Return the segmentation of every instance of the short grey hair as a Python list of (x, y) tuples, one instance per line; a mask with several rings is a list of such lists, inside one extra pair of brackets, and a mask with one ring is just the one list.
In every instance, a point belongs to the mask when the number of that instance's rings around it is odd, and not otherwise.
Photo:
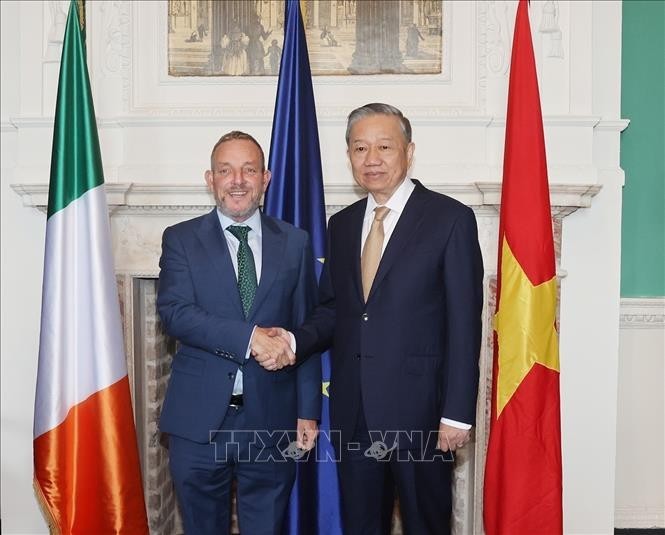
[(258, 148), (260, 155), (261, 172), (265, 171), (265, 157), (264, 152), (261, 146), (255, 138), (249, 134), (241, 131), (231, 131), (224, 135), (217, 141), (212, 150), (210, 158), (211, 164), (211, 170), (214, 170), (214, 158), (215, 152), (220, 145), (226, 142), (236, 140), (243, 140), (251, 142)]
[(369, 103), (353, 110), (348, 116), (346, 132), (345, 136), (348, 147), (350, 140), (350, 132), (353, 125), (360, 120), (367, 117), (377, 115), (385, 115), (394, 116), (399, 119), (401, 129), (407, 144), (412, 142), (412, 130), (410, 122), (399, 109), (391, 105), (383, 103)]

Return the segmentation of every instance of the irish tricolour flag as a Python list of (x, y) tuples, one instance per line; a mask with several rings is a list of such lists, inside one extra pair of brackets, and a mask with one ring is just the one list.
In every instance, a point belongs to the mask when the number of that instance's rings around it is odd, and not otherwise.
[(68, 534), (143, 534), (148, 532), (120, 319), (118, 297), (111, 253), (110, 231), (96, 123), (86, 63), (84, 3), (71, 1), (64, 40), (55, 119), (47, 220), (39, 360), (34, 422), (34, 453), (35, 487), (52, 532)]

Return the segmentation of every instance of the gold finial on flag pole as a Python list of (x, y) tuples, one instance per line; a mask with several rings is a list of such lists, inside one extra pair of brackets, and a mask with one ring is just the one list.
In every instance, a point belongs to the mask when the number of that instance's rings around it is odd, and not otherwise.
[(85, 0), (76, 0), (79, 19), (79, 22), (81, 31), (83, 31), (85, 27)]

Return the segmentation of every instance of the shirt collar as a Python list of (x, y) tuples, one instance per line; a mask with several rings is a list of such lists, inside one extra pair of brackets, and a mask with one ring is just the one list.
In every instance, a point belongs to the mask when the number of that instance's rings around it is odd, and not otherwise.
[(217, 207), (217, 214), (221, 225), (224, 230), (226, 230), (228, 226), (236, 225), (239, 226), (249, 226), (251, 230), (255, 232), (259, 236), (261, 236), (261, 216), (260, 211), (258, 208), (249, 218), (242, 222), (237, 222), (225, 215)]
[[(391, 196), (389, 200), (383, 205), (400, 215), (404, 208), (411, 194), (415, 188), (414, 182), (407, 177), (398, 187)], [(365, 213), (365, 217), (370, 216), (378, 205), (373, 197), (370, 193), (367, 198), (367, 204)]]

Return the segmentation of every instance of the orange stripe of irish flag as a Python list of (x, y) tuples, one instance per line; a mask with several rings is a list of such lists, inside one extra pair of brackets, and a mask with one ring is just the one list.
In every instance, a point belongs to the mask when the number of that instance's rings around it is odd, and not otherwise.
[(136, 468), (139, 464), (137, 445), (135, 439), (131, 401), (129, 395), (128, 380), (127, 376), (71, 408), (63, 423), (34, 439), (35, 477), (37, 491), (56, 532), (62, 533), (143, 535), (148, 533), (141, 480)]

